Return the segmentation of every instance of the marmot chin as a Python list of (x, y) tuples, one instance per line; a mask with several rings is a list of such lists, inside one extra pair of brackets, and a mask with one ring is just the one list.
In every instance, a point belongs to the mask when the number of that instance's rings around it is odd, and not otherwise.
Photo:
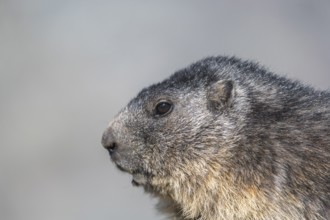
[(134, 185), (140, 185), (166, 202), (170, 207), (174, 217), (180, 219), (226, 220), (249, 219), (275, 220), (330, 219), (330, 92), (317, 90), (298, 82), (274, 74), (255, 63), (234, 58), (222, 56), (205, 58), (175, 73), (167, 79), (142, 90), (110, 123), (103, 135), (102, 144), (110, 153), (112, 161), (122, 170), (132, 174)]

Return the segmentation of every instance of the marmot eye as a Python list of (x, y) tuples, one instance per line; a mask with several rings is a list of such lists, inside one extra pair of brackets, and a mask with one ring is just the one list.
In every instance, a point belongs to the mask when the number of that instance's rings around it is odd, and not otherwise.
[(165, 114), (170, 112), (172, 109), (172, 104), (168, 102), (164, 101), (161, 102), (156, 105), (155, 111), (156, 109), (156, 114), (159, 115), (165, 115)]

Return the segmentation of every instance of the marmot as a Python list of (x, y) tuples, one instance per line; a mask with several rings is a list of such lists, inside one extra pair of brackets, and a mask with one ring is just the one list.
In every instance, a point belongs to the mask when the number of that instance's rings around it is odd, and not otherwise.
[(167, 79), (142, 90), (110, 123), (102, 138), (102, 144), (110, 153), (112, 161), (122, 170), (132, 174), (134, 184), (143, 186), (145, 190), (154, 194), (165, 200), (172, 207), (173, 215), (180, 219), (226, 220), (249, 219), (277, 220), (330, 219), (330, 92), (317, 90), (273, 73), (253, 62), (240, 60), (239, 58), (218, 56), (205, 58), (175, 73)]

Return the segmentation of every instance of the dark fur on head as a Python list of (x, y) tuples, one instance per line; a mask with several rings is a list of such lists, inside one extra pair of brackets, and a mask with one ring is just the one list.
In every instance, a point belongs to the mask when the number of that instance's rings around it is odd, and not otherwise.
[[(175, 215), (187, 219), (330, 219), (330, 93), (316, 90), (300, 83), (271, 73), (254, 63), (226, 57), (209, 57), (177, 72), (167, 79), (142, 90), (111, 122), (103, 137), (103, 145), (110, 150), (112, 159), (117, 166), (133, 175), (133, 182), (169, 201), (175, 211)], [(158, 112), (160, 103), (164, 103), (165, 114)]]

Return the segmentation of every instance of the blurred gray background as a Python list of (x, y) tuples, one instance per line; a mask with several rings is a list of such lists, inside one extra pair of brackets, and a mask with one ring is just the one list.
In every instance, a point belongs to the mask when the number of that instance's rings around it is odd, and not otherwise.
[(307, 83), (321, 89), (330, 88), (330, 1), (294, 0), (254, 1), (248, 0), (204, 1), (146, 1), (72, 0), (0, 0), (0, 220), (65, 220), (156, 219), (166, 219), (154, 210), (155, 200), (144, 194), (142, 189), (130, 186), (131, 177), (115, 169), (107, 153), (100, 145), (101, 135), (111, 118), (142, 88), (165, 78), (178, 69), (208, 55), (235, 55), (244, 59), (255, 60), (275, 72)]

